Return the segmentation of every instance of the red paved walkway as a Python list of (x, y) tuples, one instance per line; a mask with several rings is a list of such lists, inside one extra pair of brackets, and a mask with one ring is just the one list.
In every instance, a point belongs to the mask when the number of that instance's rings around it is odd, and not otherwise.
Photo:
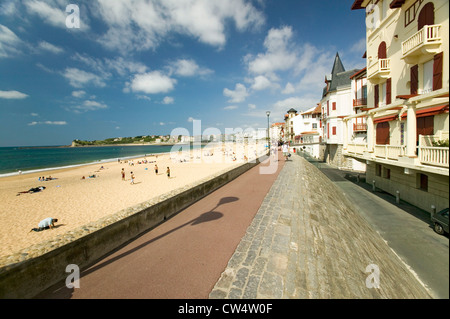
[(226, 185), (192, 205), (164, 223), (135, 240), (81, 273), (80, 288), (68, 289), (64, 284), (49, 289), (38, 296), (38, 298), (115, 298), (206, 299), (223, 271), (258, 210), (284, 163), (281, 159), (276, 174), (260, 174), (259, 169), (264, 163), (251, 169)]

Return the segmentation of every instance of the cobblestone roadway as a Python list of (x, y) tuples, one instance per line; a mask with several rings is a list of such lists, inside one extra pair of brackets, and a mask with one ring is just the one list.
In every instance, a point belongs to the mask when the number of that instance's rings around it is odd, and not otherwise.
[[(286, 164), (265, 199), (253, 221), (214, 288), (210, 294), (210, 298), (268, 298), (272, 299), (287, 298), (308, 298), (321, 299), (340, 298), (430, 298), (428, 293), (382, 239), (357, 212), (355, 207), (345, 197), (340, 189), (332, 183), (315, 167), (301, 157), (293, 156)], [(379, 288), (367, 288), (366, 279), (375, 275), (374, 268), (366, 269), (371, 263), (379, 267)], [(369, 280), (369, 284), (375, 285), (375, 280)]]

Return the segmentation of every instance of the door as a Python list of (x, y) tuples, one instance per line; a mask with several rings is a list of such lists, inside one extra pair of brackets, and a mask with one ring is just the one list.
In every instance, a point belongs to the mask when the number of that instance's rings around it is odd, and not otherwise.
[(434, 6), (432, 2), (428, 2), (422, 9), (419, 14), (418, 21), (418, 31), (419, 31), (426, 25), (434, 25)]
[(378, 50), (378, 59), (386, 59), (387, 57), (386, 47), (386, 43), (384, 41), (380, 43)]

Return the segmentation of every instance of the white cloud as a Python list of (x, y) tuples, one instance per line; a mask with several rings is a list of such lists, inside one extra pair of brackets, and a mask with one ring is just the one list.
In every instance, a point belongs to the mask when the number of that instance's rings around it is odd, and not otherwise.
[(177, 81), (165, 75), (158, 71), (153, 71), (148, 73), (135, 75), (131, 82), (132, 83), (127, 83), (127, 88), (131, 89), (134, 92), (142, 92), (148, 94), (166, 93), (174, 89), (174, 85), (175, 85)]
[(93, 73), (88, 72), (75, 68), (66, 68), (62, 74), (65, 78), (69, 80), (70, 85), (76, 88), (80, 88), (86, 85), (91, 84), (98, 87), (105, 87), (105, 83), (103, 78)]
[(189, 77), (198, 75), (202, 76), (207, 75), (213, 73), (213, 71), (207, 68), (201, 68), (194, 60), (190, 59), (179, 59), (176, 61), (171, 63), (169, 66), (170, 73), (174, 73), (176, 75), (185, 77)]
[(81, 106), (75, 107), (79, 110), (84, 111), (92, 111), (100, 109), (106, 109), (107, 107), (107, 105), (103, 103), (98, 103), (100, 102), (90, 100), (86, 100)]
[(51, 1), (50, 4), (43, 1), (29, 0), (24, 3), (26, 7), (28, 12), (37, 15), (47, 23), (53, 26), (62, 28), (66, 28), (66, 15), (65, 10), (66, 6), (62, 6), (57, 1)]
[(0, 91), (0, 98), (7, 99), (23, 99), (28, 97), (28, 95), (20, 92), (18, 91)]
[(141, 95), (140, 94), (136, 95), (136, 98), (140, 100), (142, 99), (145, 100), (151, 101), (151, 98), (145, 95)]
[(109, 49), (116, 49), (126, 52), (135, 50), (139, 51), (157, 47), (165, 38), (174, 33), (187, 35), (203, 43), (217, 47), (223, 47), (226, 42), (225, 25), (227, 21), (233, 21), (240, 32), (253, 27), (260, 27), (264, 22), (264, 16), (247, 0), (190, 0), (186, 1), (172, 0), (156, 0), (152, 1), (140, 0), (131, 1), (125, 0), (99, 0), (94, 11), (108, 26), (107, 32), (100, 37), (98, 41)]
[(234, 103), (239, 103), (244, 101), (248, 95), (247, 89), (246, 88), (243, 84), (239, 83), (237, 83), (234, 91), (227, 88), (226, 87), (223, 91), (224, 96), (230, 97), (229, 102)]
[(254, 110), (252, 109), (256, 109), (256, 105), (254, 104), (248, 104), (248, 108)]
[(233, 110), (238, 108), (239, 107), (235, 105), (232, 105), (224, 107), (224, 110)]
[(174, 98), (172, 97), (167, 96), (165, 97), (164, 98), (162, 103), (165, 104), (173, 104), (174, 102)]
[(285, 87), (283, 91), (281, 92), (284, 94), (290, 94), (295, 92), (295, 89), (293, 85), (289, 82), (288, 82)]
[(103, 109), (107, 109), (108, 107), (106, 104), (102, 103), (92, 100), (86, 100), (81, 104), (77, 105), (70, 107), (69, 106), (69, 110), (79, 114), (80, 113), (82, 113), (90, 111), (94, 111)]
[(65, 121), (42, 121), (36, 122), (38, 121), (35, 121), (28, 123), (28, 126), (43, 125), (52, 125), (61, 126), (69, 124)]
[(274, 84), (268, 79), (264, 76), (262, 75), (258, 75), (260, 76), (255, 77), (253, 85), (252, 84), (251, 88), (256, 91), (263, 90), (270, 88), (273, 88), (278, 87), (278, 84)]
[(5, 26), (0, 24), (0, 58), (5, 58), (17, 55), (19, 52), (20, 54), (19, 48), (23, 43), (23, 42), (15, 33)]
[(50, 52), (56, 54), (58, 54), (64, 52), (64, 49), (61, 48), (45, 41), (41, 41), (38, 46), (38, 48), (44, 51)]
[(82, 90), (78, 90), (80, 91), (74, 91), (72, 92), (72, 96), (77, 98), (81, 98), (85, 96), (86, 92)]
[(269, 75), (277, 71), (288, 70), (294, 65), (297, 59), (297, 53), (289, 47), (293, 33), (291, 27), (285, 26), (284, 28), (278, 29), (273, 28), (269, 30), (264, 42), (264, 46), (267, 52), (259, 54), (255, 57), (251, 55), (247, 55), (244, 60), (248, 65), (249, 73)]

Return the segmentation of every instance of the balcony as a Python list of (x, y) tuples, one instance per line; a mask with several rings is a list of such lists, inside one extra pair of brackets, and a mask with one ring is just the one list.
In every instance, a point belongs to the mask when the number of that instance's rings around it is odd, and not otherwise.
[(367, 131), (367, 124), (365, 123), (354, 123), (353, 126), (353, 131), (356, 132), (362, 132)]
[(402, 57), (406, 63), (411, 64), (417, 64), (429, 59), (433, 55), (439, 52), (439, 49), (442, 42), (441, 39), (441, 24), (437, 25), (427, 25), (413, 35), (405, 41), (402, 42)]
[(367, 106), (367, 98), (362, 98), (358, 99), (353, 99), (353, 107), (362, 107)]
[(386, 79), (390, 77), (390, 59), (377, 59), (369, 66), (367, 74), (367, 77), (371, 82), (376, 83), (382, 82), (383, 79)]
[(388, 145), (375, 145), (374, 154), (376, 157), (393, 160), (398, 160), (398, 158), (405, 155), (406, 153), (406, 147), (404, 146)]

